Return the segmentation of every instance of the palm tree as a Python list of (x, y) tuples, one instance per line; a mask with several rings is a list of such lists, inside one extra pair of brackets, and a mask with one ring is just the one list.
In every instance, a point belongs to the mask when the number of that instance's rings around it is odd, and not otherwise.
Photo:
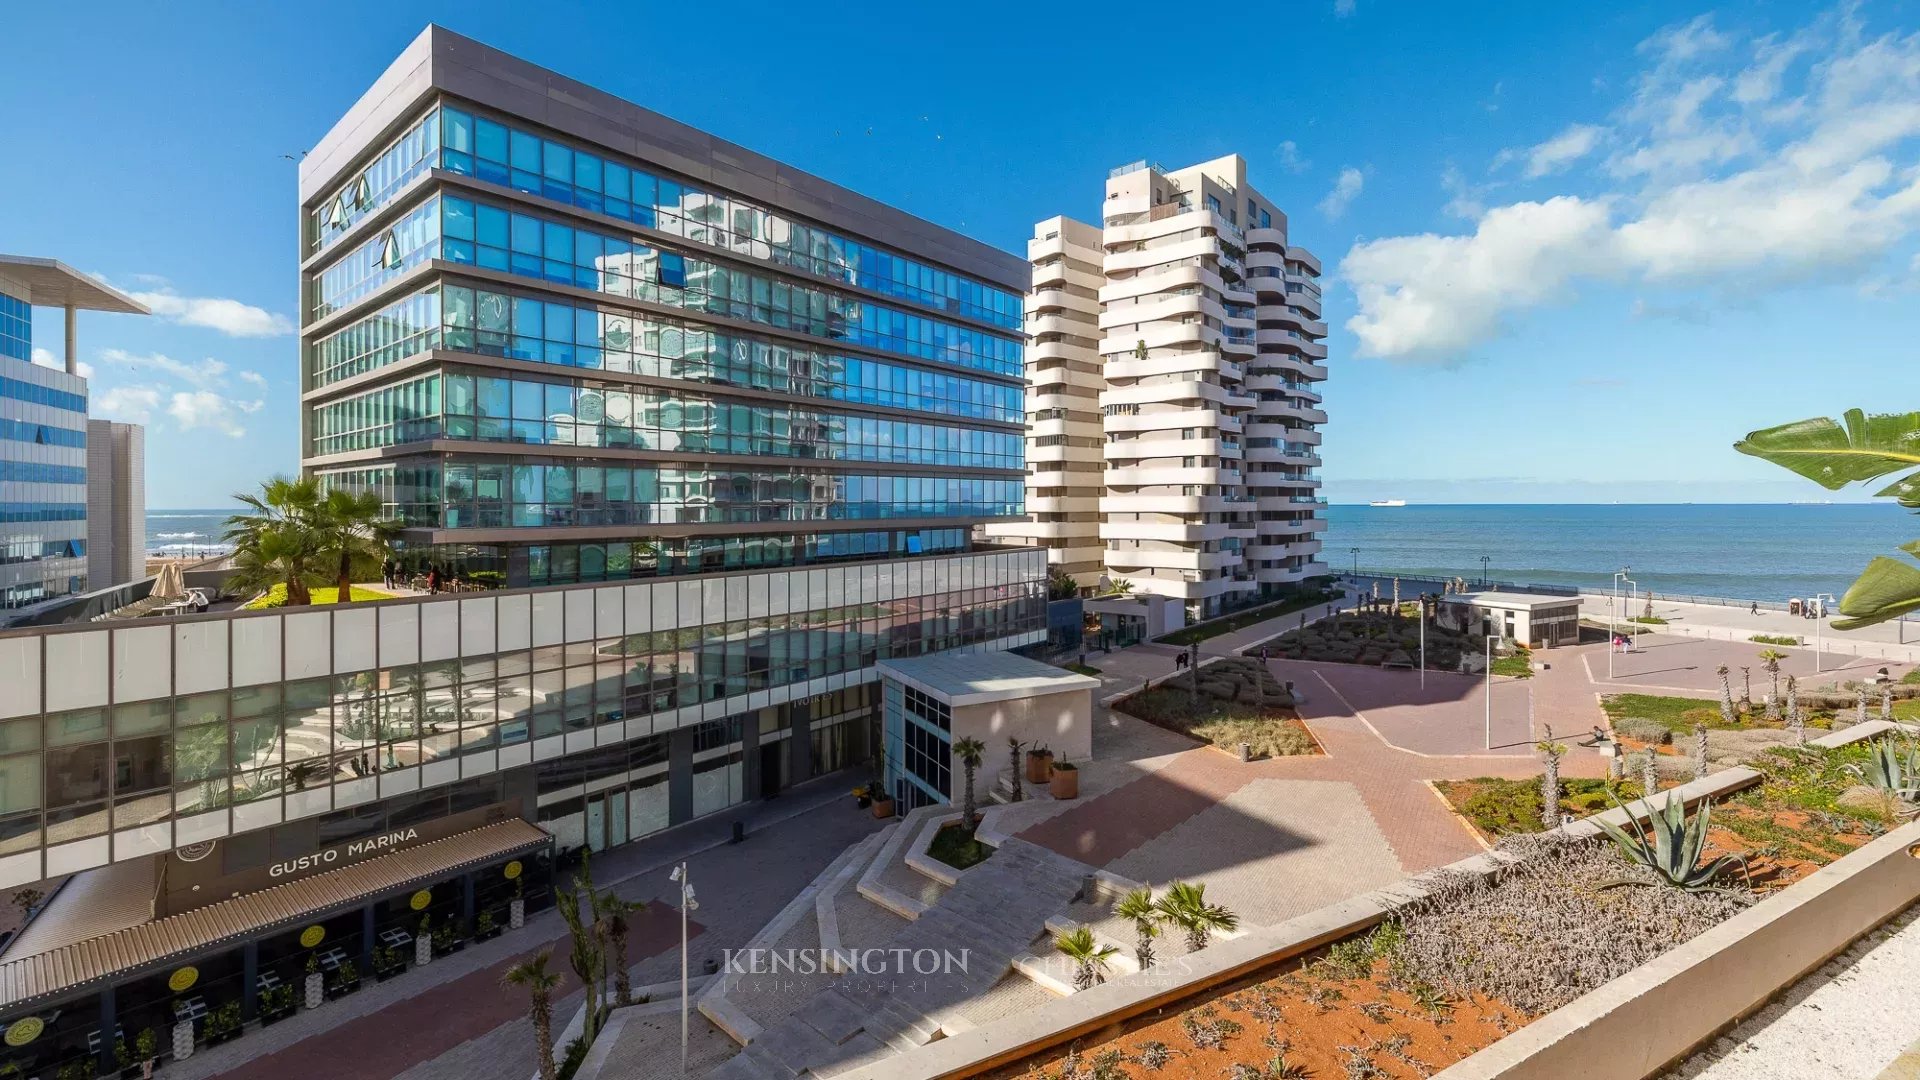
[(552, 1011), (551, 995), (561, 981), (561, 976), (547, 968), (551, 955), (551, 949), (545, 949), (508, 969), (502, 976), (503, 985), (525, 988), (530, 994), (530, 1015), (533, 1025), (541, 1080), (556, 1080), (556, 1071), (553, 1060)]
[(1740, 704), (1742, 711), (1751, 711), (1752, 707), (1751, 694), (1751, 667), (1747, 665), (1742, 665), (1741, 670), (1743, 674), (1743, 689)]
[(1735, 714), (1730, 683), (1730, 669), (1726, 664), (1720, 664), (1716, 671), (1721, 681), (1722, 691), (1720, 702), (1720, 711), (1723, 722), (1730, 726), (1735, 722)]
[(1021, 768), (1023, 744), (1016, 738), (1009, 737), (1010, 766), (1009, 773), (1011, 802), (1020, 802), (1024, 800), (1023, 774)]
[(951, 752), (960, 760), (963, 767), (965, 798), (963, 806), (963, 825), (971, 832), (977, 823), (975, 784), (976, 771), (983, 759), (985, 747), (979, 740), (969, 737), (954, 741)]
[(1238, 925), (1238, 916), (1224, 906), (1206, 903), (1205, 885), (1174, 881), (1155, 903), (1169, 922), (1183, 930), (1189, 953), (1204, 949), (1214, 933), (1234, 931)]
[(339, 593), (338, 603), (351, 603), (351, 588), (356, 567), (364, 568), (368, 573), (391, 552), (391, 546), (401, 529), (399, 522), (385, 517), (381, 497), (375, 492), (354, 493), (334, 488), (318, 504), (313, 519), (313, 536), (324, 565), (331, 567)]
[[(1733, 447), (1737, 451), (1775, 463), (1835, 491), (1855, 482), (1869, 481), (1904, 472), (1903, 476), (1874, 494), (1893, 498), (1908, 509), (1920, 509), (1920, 471), (1909, 471), (1920, 465), (1920, 412), (1869, 415), (1857, 408), (1844, 413), (1843, 423), (1824, 416), (1752, 432)], [(1893, 619), (1920, 608), (1920, 569), (1908, 561), (1877, 555), (1847, 591), (1838, 605), (1845, 618), (1834, 620), (1833, 629), (1848, 630)], [(1920, 541), (1901, 546), (1908, 555), (1920, 556)]]
[(1115, 946), (1098, 943), (1089, 927), (1081, 926), (1071, 931), (1056, 935), (1054, 948), (1075, 964), (1074, 986), (1077, 991), (1091, 988), (1097, 981), (1103, 981), (1105, 972), (1109, 970), (1109, 959), (1120, 951)]
[(309, 587), (320, 579), (318, 567), (319, 550), (310, 525), (320, 499), (316, 481), (309, 478), (295, 479), (276, 477), (263, 483), (259, 494), (237, 494), (234, 498), (252, 511), (229, 516), (223, 539), (233, 545), (235, 570), (230, 581), (239, 587), (263, 591), (275, 585), (285, 585), (287, 606), (305, 606), (311, 602)]
[(647, 902), (624, 900), (610, 888), (594, 897), (593, 905), (598, 918), (600, 931), (610, 946), (617, 1006), (624, 1007), (632, 1004), (631, 984), (627, 961), (627, 938), (631, 927), (628, 916), (647, 909)]
[(1136, 957), (1140, 971), (1150, 970), (1155, 960), (1151, 940), (1162, 932), (1161, 924), (1166, 916), (1156, 905), (1150, 889), (1144, 887), (1128, 892), (1114, 908), (1115, 915), (1133, 922), (1136, 932)]
[(1771, 687), (1766, 704), (1766, 714), (1769, 720), (1780, 720), (1779, 691), (1780, 661), (1786, 659), (1787, 655), (1773, 648), (1767, 648), (1758, 655), (1771, 679)]

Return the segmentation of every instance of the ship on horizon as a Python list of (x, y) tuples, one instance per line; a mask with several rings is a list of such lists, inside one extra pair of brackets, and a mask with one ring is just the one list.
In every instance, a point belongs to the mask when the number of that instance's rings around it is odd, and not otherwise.
[(1370, 501), (1369, 505), (1373, 507), (1403, 507), (1407, 505), (1406, 499), (1383, 499)]

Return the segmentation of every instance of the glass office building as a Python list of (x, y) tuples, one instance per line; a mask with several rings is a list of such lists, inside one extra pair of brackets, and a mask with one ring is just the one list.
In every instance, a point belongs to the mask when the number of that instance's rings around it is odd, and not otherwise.
[[(145, 314), (146, 309), (130, 298), (54, 260), (0, 255), (0, 625), (24, 609), (88, 590), (87, 381), (77, 374), (75, 323), (78, 309)], [(66, 369), (34, 364), (33, 311), (36, 306), (66, 309)]]

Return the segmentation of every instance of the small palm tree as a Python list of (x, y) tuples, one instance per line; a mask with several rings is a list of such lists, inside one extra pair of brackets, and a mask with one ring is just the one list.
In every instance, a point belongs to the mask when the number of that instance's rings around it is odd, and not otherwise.
[(600, 930), (610, 949), (617, 1006), (624, 1007), (632, 1004), (631, 984), (627, 961), (627, 943), (631, 925), (628, 916), (647, 909), (647, 902), (626, 900), (620, 897), (610, 888), (596, 895), (593, 902)]
[(1721, 685), (1720, 711), (1723, 722), (1730, 726), (1735, 722), (1735, 712), (1730, 683), (1730, 670), (1727, 665), (1722, 664), (1717, 667), (1716, 672), (1720, 679)]
[(1109, 969), (1109, 959), (1118, 953), (1117, 947), (1098, 943), (1089, 927), (1081, 926), (1071, 931), (1057, 935), (1054, 942), (1055, 949), (1075, 964), (1074, 986), (1076, 990), (1086, 990), (1102, 980)]
[(527, 989), (530, 996), (530, 1016), (534, 1030), (541, 1080), (556, 1080), (556, 1071), (553, 1060), (552, 1011), (552, 994), (562, 980), (559, 973), (548, 970), (552, 950), (545, 949), (507, 970), (502, 977), (504, 985)]
[(965, 797), (963, 805), (963, 826), (971, 832), (977, 823), (975, 783), (976, 771), (982, 762), (985, 751), (984, 745), (977, 739), (966, 737), (955, 741), (952, 746), (952, 752), (960, 761), (963, 767)]
[(1020, 802), (1024, 800), (1023, 774), (1021, 768), (1022, 752), (1024, 744), (1016, 738), (1009, 737), (1010, 768), (1008, 773), (1010, 784), (1010, 802)]
[(1238, 916), (1224, 906), (1206, 903), (1205, 885), (1174, 881), (1156, 903), (1166, 919), (1185, 933), (1188, 950), (1194, 952), (1205, 948), (1214, 933), (1234, 931), (1238, 925)]
[(1144, 887), (1128, 892), (1114, 908), (1115, 915), (1133, 922), (1136, 932), (1136, 957), (1140, 971), (1150, 970), (1154, 963), (1152, 939), (1160, 934), (1165, 915), (1156, 905), (1150, 889)]
[(1788, 655), (1770, 647), (1758, 654), (1763, 663), (1763, 669), (1770, 675), (1771, 687), (1766, 704), (1766, 715), (1771, 720), (1778, 720), (1780, 716), (1780, 661), (1786, 659)]

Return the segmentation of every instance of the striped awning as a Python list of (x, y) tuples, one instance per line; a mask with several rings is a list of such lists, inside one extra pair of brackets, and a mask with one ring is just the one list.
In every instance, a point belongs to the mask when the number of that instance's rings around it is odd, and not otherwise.
[(551, 841), (549, 835), (521, 818), (514, 818), (348, 866), (0, 964), (0, 1009), (70, 992), (123, 974), (310, 921), (318, 915), (345, 908), (507, 856), (535, 850)]

